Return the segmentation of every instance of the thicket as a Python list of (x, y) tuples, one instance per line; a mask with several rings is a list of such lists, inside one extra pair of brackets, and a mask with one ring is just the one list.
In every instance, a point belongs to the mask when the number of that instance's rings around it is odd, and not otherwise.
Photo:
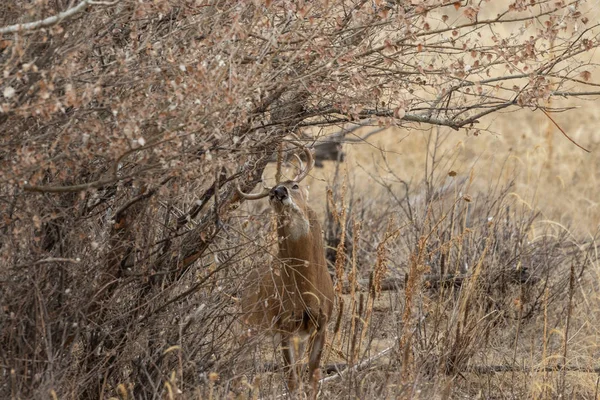
[[(282, 391), (279, 374), (256, 375), (273, 358), (261, 354), (238, 326), (239, 293), (251, 268), (270, 261), (269, 215), (242, 207), (235, 186), (249, 193), (258, 184), (269, 161), (288, 155), (287, 135), (294, 131), (309, 146), (327, 141), (326, 127), (338, 127), (337, 143), (355, 126), (447, 127), (476, 136), (487, 128), (480, 121), (491, 113), (519, 107), (550, 113), (566, 109), (553, 106), (549, 99), (596, 96), (591, 56), (598, 46), (598, 25), (585, 14), (594, 4), (583, 1), (446, 2), (436, 1), (243, 1), (123, 0), (107, 1), (25, 0), (0, 3), (0, 376), (1, 397), (101, 399), (112, 396), (143, 398), (274, 394)], [(498, 328), (543, 319), (543, 333), (568, 322), (576, 285), (586, 279), (585, 270), (594, 260), (594, 246), (574, 249), (562, 235), (528, 243), (527, 232), (536, 217), (507, 206), (503, 190), (479, 200), (456, 196), (461, 183), (453, 183), (450, 197), (431, 175), (422, 194), (402, 185), (390, 188), (386, 207), (367, 207), (354, 203), (340, 182), (331, 197), (327, 240), (338, 249), (329, 256), (346, 258), (341, 276), (348, 291), (339, 332), (328, 349), (342, 358), (349, 385), (322, 384), (324, 392), (380, 396), (387, 393), (410, 393), (424, 375), (463, 378), (483, 346), (493, 346)], [(386, 334), (392, 345), (379, 356), (385, 367), (365, 371), (361, 362), (373, 358), (375, 333)], [(389, 296), (390, 320), (377, 317), (375, 299), (387, 285), (403, 287)], [(544, 357), (562, 352), (563, 367), (568, 359), (566, 343), (544, 345)], [(566, 378), (540, 393), (567, 393)], [(468, 217), (477, 204), (479, 217)]]

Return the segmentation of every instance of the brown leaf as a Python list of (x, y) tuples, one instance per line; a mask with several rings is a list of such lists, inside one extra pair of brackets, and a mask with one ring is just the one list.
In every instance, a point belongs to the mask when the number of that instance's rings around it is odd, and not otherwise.
[(475, 21), (477, 17), (478, 13), (478, 9), (477, 9), (473, 7), (466, 7), (468, 8), (464, 9), (463, 14), (471, 21)]
[(0, 51), (1, 51), (5, 49), (11, 44), (11, 42), (7, 40), (0, 40)]
[(447, 174), (451, 177), (455, 177), (457, 174), (457, 172), (452, 170)]
[(459, 1), (453, 3), (455, 9), (458, 10), (461, 6), (461, 2)]
[(588, 81), (591, 79), (591, 72), (590, 72), (586, 70), (586, 71), (581, 72), (580, 75), (583, 80), (587, 82)]

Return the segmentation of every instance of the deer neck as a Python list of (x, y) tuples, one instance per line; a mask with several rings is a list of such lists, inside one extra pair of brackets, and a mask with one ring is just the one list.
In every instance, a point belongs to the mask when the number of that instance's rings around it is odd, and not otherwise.
[(285, 266), (291, 267), (295, 269), (304, 264), (312, 264), (314, 256), (316, 243), (320, 243), (320, 228), (317, 221), (312, 217), (312, 213), (308, 212), (298, 212), (298, 210), (290, 209), (278, 216), (279, 256)]
[[(280, 278), (285, 288), (284, 295), (284, 302), (289, 302), (287, 307), (291, 310), (292, 320), (295, 312), (309, 311), (314, 316), (322, 312), (330, 316), (331, 312), (333, 293), (324, 253), (321, 228), (316, 214), (309, 209), (304, 212), (304, 217), (299, 220), (279, 218), (278, 223), (279, 249), (278, 259), (281, 270)], [(298, 226), (301, 222), (305, 224), (301, 230), (307, 234), (299, 235), (290, 235)]]
[(278, 217), (278, 234), (281, 240), (289, 240), (293, 242), (302, 242), (310, 239), (311, 223), (309, 212), (304, 212), (294, 205), (290, 207), (282, 212)]

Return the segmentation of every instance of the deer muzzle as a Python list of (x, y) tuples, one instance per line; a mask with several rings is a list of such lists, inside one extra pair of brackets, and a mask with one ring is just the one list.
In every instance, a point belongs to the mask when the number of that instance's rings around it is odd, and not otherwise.
[(286, 187), (282, 185), (278, 185), (271, 190), (270, 194), (270, 198), (273, 202), (273, 200), (277, 200), (285, 204), (285, 200), (289, 198), (289, 195)]

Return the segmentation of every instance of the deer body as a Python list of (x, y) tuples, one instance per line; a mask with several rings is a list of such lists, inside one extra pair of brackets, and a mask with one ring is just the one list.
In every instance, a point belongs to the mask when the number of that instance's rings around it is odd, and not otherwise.
[(317, 380), (321, 357), (326, 338), (326, 327), (333, 311), (334, 291), (332, 281), (327, 269), (321, 229), (316, 213), (307, 205), (308, 193), (298, 185), (299, 179), (280, 183), (260, 195), (268, 195), (270, 203), (277, 215), (278, 253), (269, 271), (262, 272), (262, 276), (258, 277), (258, 288), (251, 286), (244, 295), (243, 305), (246, 321), (280, 335), (282, 350), (289, 390), (293, 391), (297, 388), (300, 371), (296, 353), (301, 358), (304, 352), (302, 343), (298, 345), (293, 339), (295, 335), (308, 342), (309, 363), (308, 374), (310, 379)]

